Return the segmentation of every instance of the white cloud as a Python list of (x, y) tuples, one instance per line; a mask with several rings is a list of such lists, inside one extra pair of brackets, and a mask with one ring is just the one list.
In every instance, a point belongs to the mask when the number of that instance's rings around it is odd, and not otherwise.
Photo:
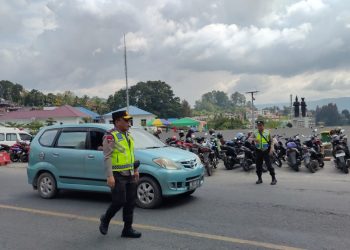
[[(134, 84), (138, 81), (163, 80), (170, 84), (177, 95), (193, 104), (204, 93), (214, 89), (231, 92), (255, 89), (262, 91), (258, 94), (257, 102), (281, 101), (289, 98), (290, 93), (303, 91), (311, 97), (342, 95), (350, 95), (347, 91), (350, 49), (349, 44), (350, 5), (349, 1), (333, 1), (311, 0), (306, 1), (276, 0), (267, 1), (263, 0), (197, 0), (189, 1), (155, 0), (146, 1), (134, 0), (127, 1), (117, 0), (76, 0), (68, 1), (50, 0), (24, 1), (7, 1), (0, 5), (0, 64), (0, 75), (5, 79), (22, 84), (29, 89), (35, 88), (42, 91), (73, 90), (77, 93), (86, 93), (106, 97), (123, 86), (124, 72), (123, 49), (123, 34), (126, 34), (128, 54), (128, 67), (130, 83)], [(326, 82), (333, 88), (326, 91)]]

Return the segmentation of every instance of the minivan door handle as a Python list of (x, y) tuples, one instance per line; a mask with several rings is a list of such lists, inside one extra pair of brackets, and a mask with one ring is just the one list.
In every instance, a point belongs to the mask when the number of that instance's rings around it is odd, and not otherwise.
[(52, 153), (53, 157), (58, 157), (60, 155), (57, 153), (53, 153), (53, 155)]
[(87, 156), (88, 159), (94, 159), (95, 157), (95, 156), (90, 154), (90, 155)]

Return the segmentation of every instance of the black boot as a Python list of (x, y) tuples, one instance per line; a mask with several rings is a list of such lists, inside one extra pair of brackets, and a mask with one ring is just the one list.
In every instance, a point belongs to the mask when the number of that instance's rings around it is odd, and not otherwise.
[(122, 232), (121, 237), (132, 238), (139, 238), (143, 235), (141, 233), (135, 230), (130, 226), (131, 227), (125, 227), (124, 225), (124, 228)]
[(105, 215), (102, 215), (100, 218), (100, 224), (99, 228), (100, 232), (102, 235), (106, 235), (108, 232), (109, 222), (106, 222), (105, 219)]
[(263, 182), (261, 178), (258, 178), (257, 182), (256, 180), (256, 184), (262, 184)]
[(277, 184), (277, 180), (273, 175), (271, 185), (276, 185)]

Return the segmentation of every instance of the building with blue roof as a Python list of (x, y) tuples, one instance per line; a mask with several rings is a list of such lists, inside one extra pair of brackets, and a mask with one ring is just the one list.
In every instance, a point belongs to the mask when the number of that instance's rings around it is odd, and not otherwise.
[[(151, 120), (155, 119), (156, 117), (155, 115), (151, 113), (134, 106), (130, 105), (129, 108), (129, 113), (133, 118), (133, 126), (146, 126), (146, 123)], [(128, 108), (125, 107), (114, 111), (112, 111), (106, 114), (102, 115), (102, 117), (105, 123), (113, 123), (112, 120), (112, 113), (119, 111), (124, 111)]]
[(102, 117), (97, 113), (90, 110), (84, 107), (74, 107), (74, 108), (87, 115), (91, 118), (93, 122), (97, 123), (101, 121)]

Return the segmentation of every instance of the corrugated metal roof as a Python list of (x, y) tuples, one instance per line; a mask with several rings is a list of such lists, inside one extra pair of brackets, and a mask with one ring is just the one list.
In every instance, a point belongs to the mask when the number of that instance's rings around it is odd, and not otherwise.
[[(129, 114), (133, 116), (136, 115), (153, 115), (152, 113), (145, 111), (137, 107), (130, 105), (129, 108)], [(119, 110), (112, 111), (106, 114), (103, 115), (105, 116), (111, 116), (113, 112), (121, 111), (125, 111), (126, 110), (126, 106), (125, 108), (117, 109)]]
[(4, 115), (0, 116), (0, 120), (4, 120), (23, 119), (44, 118), (50, 118), (71, 117), (88, 117), (88, 115), (68, 105), (64, 105), (53, 110), (42, 110), (20, 111), (16, 111), (5, 113)]
[(99, 114), (88, 109), (84, 107), (74, 107), (77, 109), (81, 112), (86, 114), (90, 116), (93, 119), (97, 119), (101, 116)]

